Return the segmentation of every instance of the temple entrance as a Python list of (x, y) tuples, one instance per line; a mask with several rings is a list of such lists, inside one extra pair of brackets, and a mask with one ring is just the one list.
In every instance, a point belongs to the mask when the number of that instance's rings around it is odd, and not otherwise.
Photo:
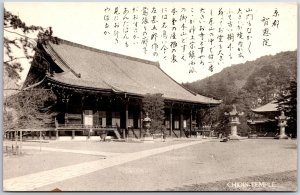
[(84, 110), (83, 123), (84, 125), (90, 127), (88, 126), (92, 127), (93, 125), (93, 110)]

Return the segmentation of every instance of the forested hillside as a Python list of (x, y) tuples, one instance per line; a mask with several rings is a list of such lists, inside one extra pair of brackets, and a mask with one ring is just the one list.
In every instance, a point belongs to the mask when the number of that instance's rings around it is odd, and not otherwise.
[[(297, 55), (297, 51), (291, 52), (283, 52), (273, 56), (265, 56), (258, 59), (254, 61), (249, 61), (243, 64), (232, 65), (232, 66), (223, 69), (222, 71), (204, 79), (196, 81), (192, 83), (185, 83), (184, 85), (192, 90), (201, 94), (211, 96), (219, 99), (223, 99), (225, 102), (230, 103), (237, 92), (241, 92), (241, 90), (245, 90), (251, 94), (248, 95), (256, 96), (262, 98), (266, 95), (265, 92), (270, 92), (274, 88), (278, 88), (287, 84), (288, 84), (290, 77), (295, 77), (296, 73)], [(266, 99), (262, 101), (269, 101)]]
[[(211, 110), (215, 114), (214, 118), (206, 119), (212, 123), (221, 123), (216, 119), (224, 118), (223, 115), (224, 111), (231, 109), (231, 104), (236, 104), (238, 109), (245, 112), (245, 116), (243, 120), (250, 118), (252, 114), (250, 109), (267, 103), (276, 98), (277, 96), (288, 88), (292, 80), (296, 80), (297, 64), (297, 51), (290, 51), (286, 52), (282, 52), (275, 55), (264, 56), (253, 61), (249, 61), (243, 64), (232, 65), (232, 66), (225, 68), (220, 72), (213, 75), (207, 78), (190, 83), (183, 84), (188, 88), (200, 94), (223, 100), (223, 104), (215, 109)], [(248, 128), (245, 124), (244, 129)]]

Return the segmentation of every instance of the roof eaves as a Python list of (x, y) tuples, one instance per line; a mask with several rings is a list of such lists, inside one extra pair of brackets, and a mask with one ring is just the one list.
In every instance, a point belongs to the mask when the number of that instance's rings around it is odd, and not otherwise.
[(117, 91), (113, 89), (109, 89), (90, 87), (82, 86), (71, 84), (59, 81), (51, 77), (47, 76), (46, 77), (47, 81), (51, 81), (61, 85), (64, 86), (73, 88), (84, 89), (92, 90), (97, 91), (107, 91), (114, 92)]

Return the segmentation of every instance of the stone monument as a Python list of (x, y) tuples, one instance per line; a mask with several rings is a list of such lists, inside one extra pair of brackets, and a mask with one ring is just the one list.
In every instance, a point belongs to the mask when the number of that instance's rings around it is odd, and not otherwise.
[(231, 133), (229, 137), (230, 140), (238, 140), (242, 139), (241, 137), (237, 135), (237, 125), (239, 125), (240, 124), (239, 119), (240, 115), (241, 116), (245, 114), (243, 112), (239, 112), (236, 110), (236, 106), (234, 104), (233, 106), (233, 110), (230, 112), (229, 113), (225, 112), (224, 114), (227, 116), (229, 116), (229, 124), (231, 129)]
[(146, 113), (146, 117), (143, 119), (143, 123), (144, 127), (146, 130), (146, 132), (143, 137), (143, 142), (146, 143), (153, 143), (154, 141), (153, 136), (151, 135), (149, 130), (151, 126), (151, 120), (148, 115), (148, 113)]
[(288, 137), (285, 133), (285, 128), (287, 125), (287, 121), (290, 117), (285, 116), (284, 111), (281, 111), (281, 115), (278, 117), (276, 117), (274, 118), (278, 120), (278, 125), (280, 129), (280, 133), (279, 135), (274, 138), (276, 139), (288, 139)]

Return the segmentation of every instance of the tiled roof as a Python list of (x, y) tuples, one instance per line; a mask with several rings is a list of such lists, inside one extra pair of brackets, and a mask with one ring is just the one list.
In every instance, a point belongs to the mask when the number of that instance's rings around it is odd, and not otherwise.
[(161, 93), (166, 99), (197, 103), (212, 104), (219, 104), (221, 101), (199, 95), (185, 88), (170, 77), (159, 67), (159, 63), (140, 59), (123, 55), (100, 50), (78, 44), (64, 40), (60, 40), (58, 45), (50, 43), (44, 47), (47, 52), (58, 66), (65, 72), (57, 74), (50, 78), (50, 79), (73, 86), (93, 88), (95, 89), (112, 90), (118, 92), (122, 92), (135, 95), (144, 95), (148, 93)]
[(275, 102), (277, 101), (271, 101), (271, 102), (255, 109), (252, 109), (253, 112), (257, 113), (272, 112), (277, 112), (278, 110), (277, 106), (279, 105)]

